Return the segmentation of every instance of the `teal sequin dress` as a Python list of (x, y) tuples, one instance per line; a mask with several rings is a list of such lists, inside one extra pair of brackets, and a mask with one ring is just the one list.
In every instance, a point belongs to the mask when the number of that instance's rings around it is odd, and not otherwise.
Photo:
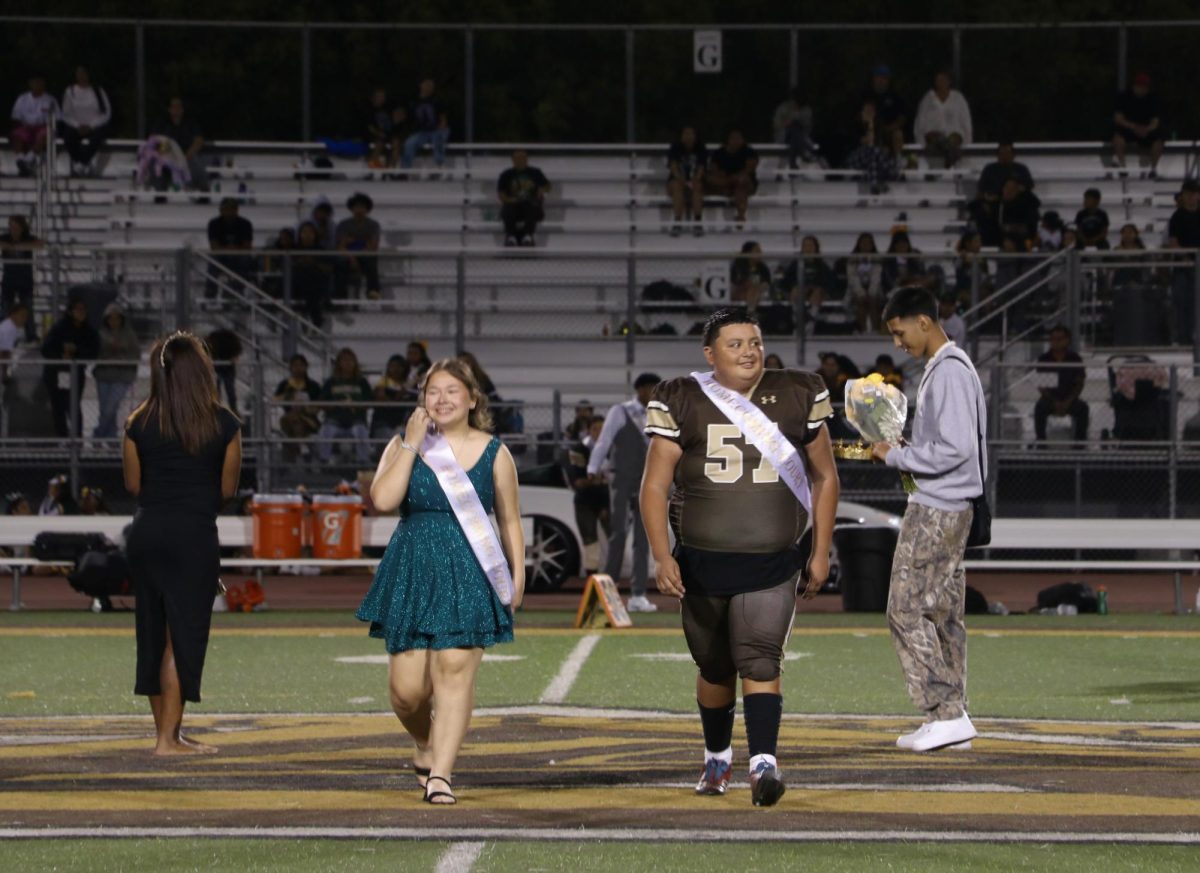
[[(444, 649), (458, 647), (486, 647), (513, 640), (512, 612), (500, 602), (477, 560), (433, 471), (420, 459), (416, 459), (403, 509), (404, 520), (397, 526), (374, 577), (374, 582), (356, 614), (358, 619), (370, 623), (370, 636), (385, 640), (389, 654), (414, 649)], [(477, 463), (467, 473), (486, 511), (493, 512), (495, 497), (493, 466), (501, 442), (493, 437)]]

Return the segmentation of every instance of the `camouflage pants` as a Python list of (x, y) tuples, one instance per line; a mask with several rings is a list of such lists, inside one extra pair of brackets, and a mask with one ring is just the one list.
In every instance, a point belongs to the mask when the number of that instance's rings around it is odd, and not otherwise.
[(910, 502), (903, 517), (891, 574), (887, 614), (893, 643), (901, 664), (909, 694), (916, 706), (938, 720), (962, 717), (967, 707), (966, 694), (967, 645), (964, 621), (965, 575), (961, 562), (972, 519), (972, 508), (957, 513)]

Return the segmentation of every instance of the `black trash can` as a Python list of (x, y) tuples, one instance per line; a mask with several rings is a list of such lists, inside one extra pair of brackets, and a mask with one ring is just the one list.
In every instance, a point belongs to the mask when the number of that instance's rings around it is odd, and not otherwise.
[(844, 611), (849, 612), (886, 612), (892, 561), (898, 539), (898, 531), (890, 527), (843, 527), (834, 530), (833, 539), (837, 549), (840, 566), (839, 582), (841, 587)]

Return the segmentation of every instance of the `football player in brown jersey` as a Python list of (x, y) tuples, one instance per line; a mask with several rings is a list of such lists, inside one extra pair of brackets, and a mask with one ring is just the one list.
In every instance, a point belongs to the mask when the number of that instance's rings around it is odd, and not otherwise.
[[(696, 691), (705, 740), (705, 769), (696, 790), (697, 794), (724, 795), (732, 763), (732, 736), (737, 680), (741, 676), (754, 806), (773, 806), (785, 791), (775, 752), (782, 712), (781, 665), (794, 616), (798, 583), (805, 579), (804, 597), (813, 597), (828, 577), (830, 548), (839, 493), (837, 470), (825, 421), (833, 411), (823, 380), (815, 374), (792, 370), (764, 370), (763, 338), (756, 319), (741, 309), (723, 309), (713, 314), (705, 324), (703, 353), (719, 389), (740, 394), (769, 419), (804, 460), (781, 471), (757, 448), (692, 375), (660, 383), (647, 407), (647, 431), (652, 438), (640, 495), (642, 515), (655, 562), (658, 590), (681, 598), (683, 626), (689, 649), (699, 669)], [(813, 528), (811, 555), (801, 555), (798, 543), (809, 522), (810, 505)]]

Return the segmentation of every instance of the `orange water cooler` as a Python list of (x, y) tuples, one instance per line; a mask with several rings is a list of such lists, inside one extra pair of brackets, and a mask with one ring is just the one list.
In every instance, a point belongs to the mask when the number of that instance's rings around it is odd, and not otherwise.
[(316, 495), (312, 502), (312, 555), (318, 559), (356, 559), (362, 556), (362, 527), (363, 505), (361, 497), (354, 495)]
[(260, 494), (253, 497), (251, 507), (253, 522), (253, 557), (263, 559), (291, 559), (301, 557), (305, 507), (303, 498), (297, 494)]

